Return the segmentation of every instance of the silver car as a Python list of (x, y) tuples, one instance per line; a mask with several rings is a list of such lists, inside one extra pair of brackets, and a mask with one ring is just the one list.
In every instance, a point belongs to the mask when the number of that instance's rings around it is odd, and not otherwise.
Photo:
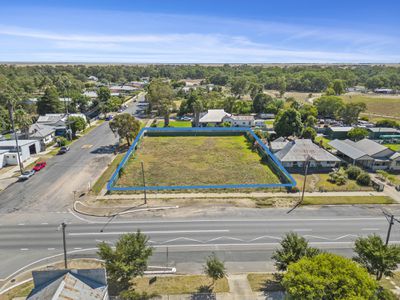
[(18, 177), (19, 181), (24, 181), (28, 179), (35, 174), (35, 171), (33, 170), (29, 170), (31, 171), (25, 171)]

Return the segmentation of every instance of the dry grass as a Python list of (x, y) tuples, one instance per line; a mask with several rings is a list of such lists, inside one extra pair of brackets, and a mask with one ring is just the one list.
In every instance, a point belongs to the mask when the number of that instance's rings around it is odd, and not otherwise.
[(273, 274), (265, 273), (251, 273), (247, 275), (247, 276), (250, 286), (253, 292), (272, 291), (278, 291), (283, 290), (283, 288), (278, 281), (275, 280)]
[(257, 152), (253, 152), (244, 136), (222, 136), (218, 137), (202, 136), (195, 137), (191, 136), (180, 136), (176, 137), (145, 137), (136, 153), (129, 161), (124, 168), (124, 173), (117, 182), (117, 186), (142, 186), (142, 175), (140, 163), (144, 162), (146, 185), (151, 186), (197, 185), (228, 184), (280, 183), (280, 181), (267, 164), (263, 162)]
[(385, 116), (390, 116), (400, 118), (400, 97), (398, 96), (371, 95), (351, 94), (342, 95), (342, 99), (346, 102), (365, 102), (367, 106), (367, 110), (364, 114), (368, 116), (368, 112), (369, 113)]
[[(149, 284), (149, 279), (152, 277), (146, 277), (138, 278), (134, 279), (135, 286), (135, 290), (139, 292), (155, 293), (160, 295), (162, 294), (166, 295), (171, 294), (190, 294), (199, 292), (202, 288), (206, 287), (210, 287), (212, 284), (212, 280), (204, 275), (188, 275), (186, 276), (177, 275), (173, 276), (157, 276), (156, 280), (153, 284)], [(227, 279), (223, 278), (224, 279), (216, 280), (213, 291), (217, 293), (229, 292), (229, 287)]]

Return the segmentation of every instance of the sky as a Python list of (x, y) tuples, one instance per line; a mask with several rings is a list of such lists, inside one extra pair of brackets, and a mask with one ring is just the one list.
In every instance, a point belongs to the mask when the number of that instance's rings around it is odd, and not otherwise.
[(400, 63), (400, 1), (396, 0), (259, 0), (212, 0), (193, 1), (163, 0), (99, 0), (95, 1), (89, 0), (40, 0), (18, 1), (0, 0), (0, 62), (7, 62), (144, 63)]

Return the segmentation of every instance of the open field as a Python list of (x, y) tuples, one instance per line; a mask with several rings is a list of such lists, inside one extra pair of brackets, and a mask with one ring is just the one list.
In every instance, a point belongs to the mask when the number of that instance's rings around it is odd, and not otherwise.
[(144, 137), (136, 153), (124, 167), (123, 172), (115, 186), (139, 186), (143, 184), (142, 180), (141, 161), (144, 165), (146, 182), (147, 186), (201, 185), (246, 184), (280, 183), (278, 178), (256, 152), (252, 151), (246, 138), (242, 135), (239, 136), (222, 136), (214, 137), (210, 136)]
[(347, 94), (342, 96), (342, 99), (346, 102), (362, 102), (366, 103), (367, 107), (367, 111), (362, 114), (368, 117), (373, 120), (385, 118), (387, 116), (395, 118), (400, 119), (400, 96), (382, 95), (374, 95), (352, 94)]

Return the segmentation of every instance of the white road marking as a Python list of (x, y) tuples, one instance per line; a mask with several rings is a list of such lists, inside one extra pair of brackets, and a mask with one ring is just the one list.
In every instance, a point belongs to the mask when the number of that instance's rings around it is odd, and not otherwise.
[(48, 225), (50, 223), (44, 222), (42, 223), (40, 224), (42, 225)]
[(253, 239), (248, 242), (252, 242), (255, 241), (266, 238), (278, 240), (282, 240), (282, 238), (273, 236), (265, 235), (263, 236), (261, 236)]
[[(147, 234), (173, 234), (192, 233), (214, 233), (229, 232), (229, 230), (177, 230), (175, 231), (143, 231), (140, 233)], [(70, 233), (67, 235), (72, 236), (80, 236), (101, 235), (119, 235), (129, 233), (131, 233), (127, 231), (125, 232), (85, 232), (79, 233), (81, 232), (75, 233)]]
[(311, 229), (295, 229), (292, 231), (299, 232), (309, 232), (313, 230)]
[(51, 251), (55, 250), (55, 248), (47, 248), (47, 250)]
[(207, 242), (210, 242), (223, 239), (234, 240), (239, 241), (243, 241), (242, 239), (230, 237), (224, 236), (220, 237), (219, 237), (208, 240)]
[(24, 226), (26, 224), (22, 223), (19, 223), (18, 226)]
[(378, 231), (381, 229), (377, 228), (363, 228), (360, 230), (367, 231)]
[(79, 247), (75, 247), (77, 248), (74, 248), (74, 250), (81, 250), (83, 248)]
[(22, 248), (19, 250), (24, 251), (28, 251), (30, 249), (28, 248)]
[[(177, 238), (173, 238), (175, 239), (168, 240), (164, 242), (159, 243), (162, 244), (164, 244), (180, 240), (185, 240), (195, 242), (202, 243), (204, 242), (195, 239), (183, 237), (179, 237)], [(153, 243), (155, 243), (154, 241)]]

